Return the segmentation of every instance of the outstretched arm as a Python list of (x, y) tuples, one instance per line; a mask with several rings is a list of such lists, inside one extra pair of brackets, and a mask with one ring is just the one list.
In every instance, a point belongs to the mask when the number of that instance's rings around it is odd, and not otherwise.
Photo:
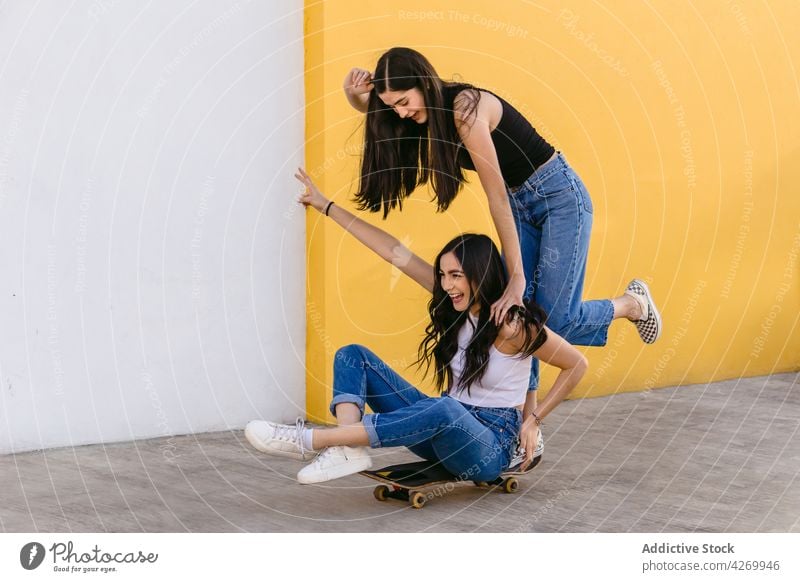
[(306, 186), (306, 191), (298, 201), (307, 207), (311, 206), (316, 210), (323, 213), (327, 210), (328, 216), (341, 226), (363, 244), (382, 258), (395, 266), (427, 290), (432, 293), (434, 288), (435, 280), (432, 266), (412, 252), (392, 235), (358, 218), (340, 206), (331, 203), (316, 187), (308, 174), (300, 168), (294, 176)]

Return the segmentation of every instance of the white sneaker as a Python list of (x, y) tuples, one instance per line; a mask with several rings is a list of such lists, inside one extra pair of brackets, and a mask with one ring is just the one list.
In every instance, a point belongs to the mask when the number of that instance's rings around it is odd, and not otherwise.
[(331, 446), (325, 449), (308, 465), (298, 472), (297, 479), (302, 484), (309, 484), (323, 482), (367, 470), (372, 466), (371, 458), (368, 452), (368, 447)]
[(313, 456), (314, 451), (306, 449), (303, 444), (302, 436), (304, 429), (304, 421), (298, 417), (295, 425), (286, 425), (260, 420), (255, 420), (248, 423), (245, 429), (245, 436), (249, 443), (259, 451), (306, 461)]
[(534, 458), (542, 455), (544, 447), (543, 436), (541, 428), (538, 433), (537, 445), (533, 455)]

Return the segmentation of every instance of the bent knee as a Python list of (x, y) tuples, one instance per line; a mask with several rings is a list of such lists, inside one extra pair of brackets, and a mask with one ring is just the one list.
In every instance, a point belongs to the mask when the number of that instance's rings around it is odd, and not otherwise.
[(335, 361), (345, 361), (364, 360), (366, 356), (371, 355), (371, 352), (365, 347), (359, 344), (349, 344), (338, 349), (335, 354)]
[(360, 353), (360, 349), (364, 346), (357, 344), (349, 344), (339, 348), (335, 354), (335, 359), (341, 359), (354, 356)]
[(451, 397), (441, 397), (436, 400), (433, 410), (440, 418), (441, 424), (450, 424), (455, 421), (460, 419), (469, 414), (462, 404), (461, 405), (458, 401)]
[(548, 328), (558, 335), (563, 336), (576, 324), (576, 317), (572, 316), (569, 314), (559, 314), (555, 312), (550, 312), (547, 316), (546, 324)]

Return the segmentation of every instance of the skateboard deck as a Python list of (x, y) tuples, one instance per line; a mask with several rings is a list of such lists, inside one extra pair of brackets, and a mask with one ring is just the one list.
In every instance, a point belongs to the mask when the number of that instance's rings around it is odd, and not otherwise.
[(377, 500), (400, 499), (408, 502), (412, 507), (421, 509), (430, 498), (442, 496), (457, 484), (471, 481), (474, 485), (496, 487), (507, 493), (515, 493), (519, 487), (518, 476), (528, 473), (541, 462), (542, 456), (534, 458), (526, 470), (521, 472), (518, 468), (509, 468), (491, 482), (479, 481), (459, 477), (447, 471), (439, 462), (423, 461), (388, 466), (377, 470), (362, 471), (361, 474), (382, 483), (374, 489), (373, 494)]

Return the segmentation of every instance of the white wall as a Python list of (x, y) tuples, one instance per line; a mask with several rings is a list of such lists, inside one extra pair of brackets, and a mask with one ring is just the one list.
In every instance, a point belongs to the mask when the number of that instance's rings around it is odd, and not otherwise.
[(79, 0), (75, 2), (10, 0), (0, 4), (0, 453), (41, 448), (240, 428), (255, 416), (289, 420), (304, 413), (304, 219), (293, 200), (298, 190), (291, 175), (303, 158), (303, 2), (299, 0), (261, 2), (208, 0), (192, 1)]

